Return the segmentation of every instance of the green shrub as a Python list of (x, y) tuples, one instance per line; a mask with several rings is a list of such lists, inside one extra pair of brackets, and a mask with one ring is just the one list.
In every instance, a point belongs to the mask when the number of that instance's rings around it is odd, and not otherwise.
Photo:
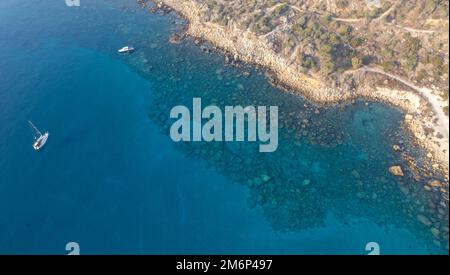
[(352, 58), (351, 57), (351, 62), (353, 69), (357, 69), (361, 67), (362, 65), (362, 59), (356, 56)]

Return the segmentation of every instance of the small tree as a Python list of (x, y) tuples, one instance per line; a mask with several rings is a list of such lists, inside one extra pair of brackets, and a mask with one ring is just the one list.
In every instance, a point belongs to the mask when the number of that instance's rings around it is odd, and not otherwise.
[(351, 61), (353, 69), (357, 69), (361, 67), (362, 65), (362, 59), (356, 56), (352, 58), (351, 57)]
[(297, 21), (296, 24), (302, 28), (304, 28), (305, 25), (307, 21), (306, 17), (302, 17), (304, 16), (300, 17)]
[(328, 75), (335, 71), (335, 65), (332, 60), (326, 59), (322, 59), (321, 63), (320, 68), (323, 74)]

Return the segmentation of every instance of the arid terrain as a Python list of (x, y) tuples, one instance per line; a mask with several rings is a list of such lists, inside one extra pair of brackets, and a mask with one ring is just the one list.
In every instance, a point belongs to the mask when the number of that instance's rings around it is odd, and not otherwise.
[[(399, 107), (405, 111), (405, 125), (409, 126), (416, 138), (429, 152), (428, 157), (435, 159), (436, 168), (441, 168), (448, 176), (448, 145), (449, 127), (448, 120), (449, 2), (438, 0), (331, 0), (324, 1), (302, 0), (265, 1), (251, 0), (165, 0), (154, 1), (157, 7), (167, 10), (174, 9), (189, 21), (188, 34), (208, 41), (226, 52), (233, 58), (265, 66), (273, 71), (278, 81), (317, 102), (328, 103), (340, 102), (357, 98), (365, 98), (379, 100)], [(139, 1), (143, 6), (148, 1)]]

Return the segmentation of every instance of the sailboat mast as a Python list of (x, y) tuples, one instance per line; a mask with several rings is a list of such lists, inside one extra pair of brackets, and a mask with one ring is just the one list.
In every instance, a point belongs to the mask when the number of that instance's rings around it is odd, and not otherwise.
[(39, 135), (40, 136), (42, 136), (42, 134), (37, 128), (31, 121), (28, 121), (31, 126)]

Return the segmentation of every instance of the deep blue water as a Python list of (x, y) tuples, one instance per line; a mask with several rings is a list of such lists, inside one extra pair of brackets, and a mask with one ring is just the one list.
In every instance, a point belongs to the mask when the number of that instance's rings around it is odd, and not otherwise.
[[(408, 135), (401, 127), (401, 111), (371, 101), (367, 107), (363, 102), (326, 108), (275, 88), (268, 84), (264, 71), (247, 66), (237, 68), (226, 64), (221, 53), (205, 54), (188, 39), (179, 44), (169, 44), (169, 35), (182, 27), (183, 22), (173, 14), (163, 16), (142, 10), (133, 0), (81, 1), (81, 7), (68, 8), (63, 0), (23, 1), (2, 0), (0, 4), (0, 167), (0, 254), (65, 254), (65, 244), (73, 240), (80, 244), (82, 254), (178, 254), (182, 253), (335, 254), (366, 254), (365, 245), (371, 241), (379, 242), (382, 254), (448, 253), (444, 241), (439, 248), (429, 229), (415, 219), (418, 214), (425, 215), (436, 225), (448, 223), (448, 218), (435, 215), (428, 206), (435, 198), (422, 193), (423, 181), (413, 182), (411, 172), (405, 167), (407, 176), (402, 179), (395, 178), (386, 171), (390, 165), (402, 163), (401, 156), (392, 152), (392, 144), (400, 142), (417, 157), (424, 153), (408, 141)], [(201, 97), (204, 104), (231, 105), (278, 105), (280, 110), (280, 147), (274, 154), (260, 154), (255, 143), (202, 143), (174, 144), (168, 134), (170, 125), (169, 112), (174, 105), (190, 105), (193, 97)], [(40, 153), (31, 149), (32, 134), (27, 125), (28, 119), (51, 134), (48, 143)], [(116, 50), (129, 42), (138, 49), (131, 55), (117, 55)], [(263, 174), (271, 175), (271, 181), (263, 185), (256, 184), (254, 179)], [(408, 195), (401, 191), (401, 186), (410, 188)], [(241, 76), (244, 71), (253, 73), (248, 78)]]

